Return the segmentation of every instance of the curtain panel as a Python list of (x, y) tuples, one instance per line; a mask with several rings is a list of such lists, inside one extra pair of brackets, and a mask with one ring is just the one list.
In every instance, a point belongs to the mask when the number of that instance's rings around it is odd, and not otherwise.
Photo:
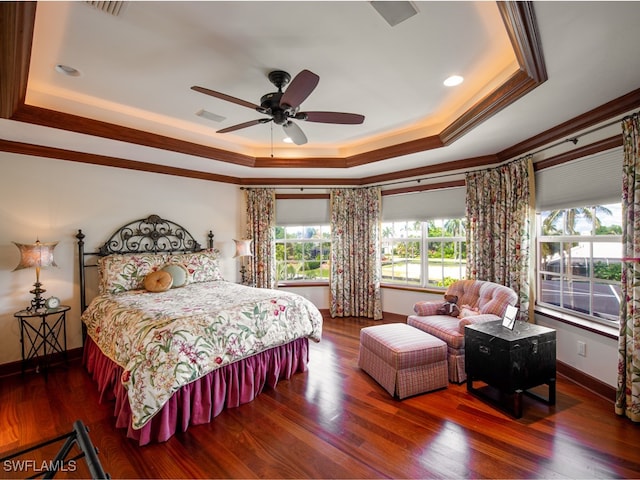
[(382, 318), (380, 283), (381, 279), (380, 245), (381, 239), (381, 193), (379, 187), (354, 189), (336, 189), (331, 191), (331, 235), (332, 247), (331, 251), (330, 304), (330, 313), (332, 317), (360, 316), (378, 320)]
[(259, 288), (276, 288), (276, 258), (275, 239), (276, 217), (275, 207), (276, 203), (275, 190), (263, 188), (261, 189), (250, 189), (246, 190), (247, 237), (253, 239), (252, 246), (252, 254), (248, 277), (249, 283)]
[(640, 125), (638, 113), (622, 120), (623, 142), (623, 169), (622, 188), (623, 256), (621, 286), (623, 299), (621, 303), (618, 354), (618, 376), (615, 409), (617, 414), (626, 416), (634, 422), (640, 421)]
[(468, 173), (466, 177), (467, 196), (466, 201), (467, 235), (467, 278), (491, 281), (512, 288), (519, 296), (519, 308), (522, 315), (526, 314), (532, 319), (532, 270), (534, 213), (535, 197), (535, 180), (531, 156), (491, 169)]

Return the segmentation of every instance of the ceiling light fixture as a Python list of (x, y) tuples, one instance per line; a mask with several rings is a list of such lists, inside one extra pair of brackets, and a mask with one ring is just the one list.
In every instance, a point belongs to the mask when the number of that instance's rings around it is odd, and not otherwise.
[(293, 141), (290, 137), (287, 137), (283, 138), (283, 140), (284, 143), (289, 143), (289, 144), (293, 143)]
[(462, 76), (457, 75), (453, 75), (444, 80), (444, 85), (450, 87), (460, 85), (463, 81), (464, 80)]
[(80, 76), (80, 72), (76, 69), (72, 67), (62, 64), (58, 64), (55, 66), (55, 70), (59, 73), (64, 75), (71, 76), (75, 77)]

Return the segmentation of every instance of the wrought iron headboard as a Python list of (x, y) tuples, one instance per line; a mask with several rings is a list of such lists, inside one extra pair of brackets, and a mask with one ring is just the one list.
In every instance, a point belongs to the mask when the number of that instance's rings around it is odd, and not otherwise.
[[(84, 252), (84, 240), (85, 236), (80, 229), (76, 235), (78, 242), (80, 294), (81, 312), (87, 308), (86, 297), (86, 288), (85, 269), (91, 267), (97, 267), (97, 263), (87, 264), (84, 259), (89, 256), (106, 256), (112, 254), (141, 253), (185, 253), (201, 251), (203, 248), (185, 228), (174, 222), (163, 219), (157, 215), (153, 214), (147, 218), (136, 220), (118, 228), (102, 246), (95, 252)], [(213, 239), (214, 235), (210, 229), (207, 238), (207, 248), (213, 248)]]

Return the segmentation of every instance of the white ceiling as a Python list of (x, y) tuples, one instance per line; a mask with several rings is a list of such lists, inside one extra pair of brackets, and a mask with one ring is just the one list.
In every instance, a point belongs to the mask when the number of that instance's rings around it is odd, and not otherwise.
[[(38, 2), (26, 99), (25, 103), (251, 156), (289, 158), (344, 157), (436, 134), (503, 82), (519, 68), (498, 8), (494, 2), (414, 2), (419, 13), (392, 28), (367, 1), (342, 1), (126, 2), (117, 17), (82, 2), (46, 2)], [(256, 168), (1, 119), (1, 138), (237, 177), (320, 178), (360, 178), (467, 158), (495, 154), (640, 87), (640, 28), (640, 2), (549, 2), (533, 3), (548, 80), (450, 145), (413, 154), (348, 168)], [(302, 110), (329, 110), (364, 114), (363, 125), (330, 125), (298, 121), (310, 141), (304, 146), (284, 145), (282, 128), (269, 123), (219, 135), (216, 130), (265, 116), (247, 108), (190, 90), (197, 84), (259, 105), (261, 95), (276, 90), (267, 78), (269, 70), (284, 69), (293, 76), (305, 68), (320, 76), (319, 85), (302, 105)], [(452, 73), (466, 77), (462, 86), (447, 88), (441, 83)], [(80, 76), (64, 76), (55, 71), (57, 63), (77, 68)], [(202, 109), (225, 118), (218, 123), (195, 114)]]

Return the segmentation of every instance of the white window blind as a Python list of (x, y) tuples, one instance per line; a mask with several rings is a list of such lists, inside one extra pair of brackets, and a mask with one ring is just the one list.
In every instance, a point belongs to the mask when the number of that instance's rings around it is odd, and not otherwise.
[(461, 218), (465, 216), (465, 207), (466, 187), (455, 187), (430, 190), (419, 192), (396, 195), (382, 196), (382, 221), (421, 220), (429, 220), (445, 218)]
[(331, 200), (327, 199), (276, 199), (276, 223), (280, 226), (324, 225), (330, 223), (329, 205)]
[(623, 152), (622, 147), (582, 158), (536, 172), (536, 211), (545, 211), (589, 205), (600, 205), (620, 202), (622, 189), (622, 168)]

